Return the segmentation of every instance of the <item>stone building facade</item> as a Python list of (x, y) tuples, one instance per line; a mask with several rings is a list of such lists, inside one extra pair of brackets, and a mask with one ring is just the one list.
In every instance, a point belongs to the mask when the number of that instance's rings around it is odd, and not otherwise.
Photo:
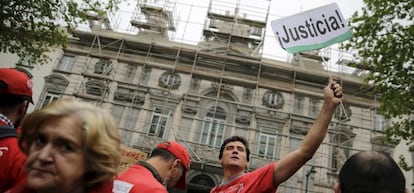
[(161, 6), (150, 1), (138, 1), (141, 16), (131, 20), (131, 25), (138, 29), (137, 34), (127, 34), (108, 29), (107, 20), (99, 18), (90, 18), (91, 31), (78, 30), (73, 32), (69, 44), (53, 53), (57, 59), (48, 64), (52, 68), (45, 78), (36, 107), (39, 108), (61, 97), (76, 97), (105, 108), (112, 113), (119, 127), (123, 144), (149, 153), (156, 144), (165, 140), (177, 140), (186, 146), (191, 153), (192, 161), (191, 169), (188, 175), (188, 188), (185, 192), (208, 192), (211, 187), (220, 182), (222, 175), (218, 155), (219, 148), (224, 139), (233, 135), (245, 136), (249, 142), (252, 154), (248, 170), (253, 170), (269, 162), (276, 161), (298, 146), (319, 112), (323, 101), (323, 88), (327, 85), (329, 77), (333, 77), (341, 83), (346, 97), (331, 122), (328, 135), (314, 157), (290, 179), (279, 187), (278, 192), (283, 193), (308, 192), (331, 192), (339, 169), (347, 157), (356, 152), (363, 150), (383, 150), (393, 153), (394, 147), (383, 143), (383, 134), (381, 130), (388, 123), (377, 112), (378, 105), (374, 97), (368, 94), (371, 88), (363, 85), (363, 77), (358, 74), (349, 74), (327, 71), (322, 65), (331, 58), (317, 51), (295, 54), (290, 62), (267, 59), (261, 55), (265, 33), (267, 13), (255, 11), (255, 17), (249, 18), (250, 12), (238, 6), (232, 9), (222, 11), (218, 8), (224, 6), (211, 0), (203, 30), (202, 40), (196, 45), (187, 44), (169, 40), (168, 32), (175, 29), (172, 11), (169, 6)]

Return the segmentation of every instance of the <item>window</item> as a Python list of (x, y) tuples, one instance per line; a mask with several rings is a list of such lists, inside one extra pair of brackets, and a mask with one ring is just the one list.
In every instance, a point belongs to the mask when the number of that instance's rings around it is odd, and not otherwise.
[(330, 140), (333, 144), (337, 144), (336, 145), (331, 147), (331, 156), (332, 154), (331, 161), (331, 168), (335, 171), (342, 167), (342, 166), (346, 160), (350, 155), (350, 150), (352, 147), (353, 142), (352, 138), (356, 135), (351, 133), (353, 132), (348, 131), (346, 131), (350, 129), (343, 128), (339, 128), (339, 134), (330, 136)]
[(168, 121), (169, 115), (170, 113), (168, 109), (164, 109), (157, 107), (155, 107), (154, 110), (149, 128), (148, 133), (148, 135), (153, 136), (160, 137), (158, 138), (163, 138), (165, 134), (166, 128)]
[(160, 77), (159, 82), (159, 86), (163, 88), (170, 89), (176, 89), (180, 86), (181, 82), (181, 81), (180, 77), (176, 74), (165, 73)]
[(216, 19), (210, 19), (209, 27), (212, 28), (217, 28)]
[(295, 97), (294, 106), (294, 113), (297, 114), (303, 114), (304, 104), (304, 97), (302, 96), (297, 96)]
[(58, 99), (61, 97), (60, 94), (56, 94), (48, 92), (47, 92), (42, 104), (42, 107), (45, 106)]
[(389, 121), (385, 119), (385, 117), (383, 115), (377, 114), (375, 116), (374, 129), (378, 131), (382, 131), (389, 126)]
[(251, 29), (251, 35), (257, 36), (261, 37), (262, 35), (263, 28), (253, 26)]
[(226, 113), (223, 108), (219, 107), (212, 107), (207, 113), (204, 122), (203, 122), (201, 138), (200, 139), (200, 143), (212, 146), (213, 147), (219, 148), (220, 147), (223, 140), (224, 133), (225, 129)]
[(63, 55), (57, 68), (58, 70), (67, 71), (72, 71), (73, 66), (75, 61), (75, 57), (74, 56), (66, 55), (67, 54)]
[(94, 73), (99, 74), (105, 75), (109, 75), (112, 70), (112, 61), (107, 59), (100, 59), (95, 65)]
[[(54, 74), (50, 75), (49, 75), (44, 78), (46, 82), (47, 83), (51, 83), (50, 87), (54, 87), (52, 89), (56, 89), (55, 87), (61, 87), (65, 88), (69, 85), (69, 81), (63, 76)], [(64, 90), (65, 89), (61, 90), (63, 92)]]
[(310, 116), (315, 117), (317, 116), (320, 110), (319, 109), (319, 101), (315, 99), (310, 99), (310, 103), (309, 114)]
[(269, 107), (269, 108), (273, 108), (278, 109), (282, 108), (284, 104), (284, 100), (282, 94), (279, 92), (267, 91), (264, 95), (262, 99), (263, 104)]
[(277, 136), (273, 134), (270, 134), (261, 132), (259, 136), (259, 142), (258, 155), (262, 157), (269, 158), (273, 158), (276, 156), (276, 152)]
[(91, 80), (87, 82), (86, 83), (86, 93), (91, 95), (102, 96), (108, 92), (108, 87), (101, 81), (95, 80)]
[(210, 146), (219, 148), (222, 142), (223, 138), (224, 130), (225, 126), (223, 120), (219, 120), (208, 118), (206, 118), (203, 124), (203, 130), (200, 143), (201, 142), (203, 144), (210, 145)]

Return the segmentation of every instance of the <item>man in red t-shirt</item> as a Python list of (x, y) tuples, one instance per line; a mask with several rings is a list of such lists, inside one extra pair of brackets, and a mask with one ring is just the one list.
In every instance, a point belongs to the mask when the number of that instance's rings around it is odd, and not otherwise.
[(247, 140), (238, 136), (234, 136), (225, 140), (222, 145), (220, 150), (219, 157), (223, 170), (224, 177), (221, 183), (212, 188), (211, 193), (245, 193), (249, 192), (262, 193), (274, 193), (279, 185), (288, 179), (310, 159), (316, 151), (326, 135), (329, 124), (337, 106), (342, 102), (343, 95), (341, 86), (331, 80), (324, 90), (324, 103), (319, 115), (305, 137), (298, 149), (290, 153), (281, 159), (276, 163), (271, 163), (255, 170), (251, 172), (245, 173), (245, 169), (249, 161), (250, 152)]
[(19, 148), (18, 145), (17, 132), (15, 128), (17, 128), (20, 121), (26, 113), (27, 109), (29, 103), (33, 103), (32, 98), (32, 83), (28, 75), (25, 73), (16, 69), (10, 68), (0, 68), (0, 192), (4, 192), (11, 187), (25, 179), (24, 165), (26, 158)]
[(160, 143), (151, 153), (150, 158), (145, 161), (139, 161), (118, 176), (114, 182), (113, 193), (167, 193), (167, 186), (172, 186), (179, 189), (186, 189), (186, 175), (190, 167), (190, 156), (185, 147), (174, 141), (170, 141), (168, 142)]

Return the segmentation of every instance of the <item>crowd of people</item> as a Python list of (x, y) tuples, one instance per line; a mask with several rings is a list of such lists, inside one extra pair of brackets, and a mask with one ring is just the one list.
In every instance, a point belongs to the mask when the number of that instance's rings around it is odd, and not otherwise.
[[(139, 161), (120, 173), (121, 143), (118, 129), (112, 116), (105, 110), (92, 104), (71, 98), (61, 99), (27, 114), (28, 105), (33, 104), (32, 95), (32, 83), (28, 75), (16, 69), (8, 68), (0, 68), (0, 192), (13, 193), (44, 193), (48, 192), (73, 193), (127, 193), (168, 192), (168, 186), (186, 190), (187, 181), (186, 177), (191, 165), (191, 157), (185, 146), (175, 141), (165, 141), (154, 147), (148, 159)], [(324, 101), (321, 110), (299, 147), (276, 162), (269, 163), (250, 172), (245, 172), (250, 160), (249, 142), (243, 136), (235, 136), (225, 139), (220, 149), (218, 158), (222, 166), (223, 176), (222, 181), (211, 189), (210, 193), (275, 193), (280, 184), (286, 181), (311, 159), (325, 137), (333, 115), (343, 99), (342, 86), (331, 79), (323, 91)], [(405, 179), (396, 162), (386, 153), (375, 151), (364, 151), (352, 155), (345, 163), (339, 172), (337, 184), (333, 188), (334, 193), (406, 193)]]

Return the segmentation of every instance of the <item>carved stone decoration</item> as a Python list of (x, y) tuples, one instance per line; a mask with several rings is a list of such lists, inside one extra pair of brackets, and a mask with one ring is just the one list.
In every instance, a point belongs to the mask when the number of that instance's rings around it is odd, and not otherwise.
[(145, 101), (145, 96), (141, 96), (137, 95), (137, 97), (136, 95), (132, 102), (134, 104), (139, 105), (143, 105)]
[(262, 101), (263, 105), (264, 105), (270, 108), (278, 109), (283, 108), (284, 103), (284, 99), (282, 94), (280, 92), (268, 91), (263, 95)]
[(193, 144), (195, 145), (191, 147), (195, 148), (194, 149), (194, 152), (198, 155), (199, 155), (201, 159), (207, 161), (211, 162), (215, 162), (217, 161), (218, 153), (215, 149), (211, 148), (206, 145)]
[(44, 78), (46, 83), (46, 86), (50, 92), (51, 91), (64, 92), (66, 88), (69, 84), (69, 81), (64, 77), (60, 75), (56, 75), (52, 74), (52, 75), (47, 76)]
[(158, 144), (162, 142), (163, 140), (162, 138), (158, 138), (153, 136), (146, 136), (144, 139), (144, 147), (149, 147), (153, 148), (154, 147)]
[(112, 61), (107, 59), (100, 59), (95, 65), (94, 73), (99, 74), (105, 75), (109, 75), (112, 70)]
[(173, 90), (178, 89), (181, 83), (181, 79), (179, 75), (170, 73), (171, 72), (164, 72), (159, 79), (159, 85), (160, 87)]
[(304, 127), (298, 126), (291, 126), (290, 131), (293, 133), (297, 134), (306, 135), (309, 129)]
[(183, 105), (182, 109), (182, 113), (183, 112), (187, 114), (195, 115), (197, 112), (197, 107), (188, 105)]
[(102, 81), (96, 80), (89, 80), (85, 85), (86, 89), (86, 93), (92, 95), (101, 96), (105, 96), (108, 92), (109, 89), (107, 85), (105, 85)]
[(114, 100), (122, 102), (126, 102), (131, 103), (137, 105), (143, 105), (145, 101), (145, 95), (141, 93), (139, 94), (129, 89), (122, 88), (115, 91), (114, 96)]
[(46, 82), (49, 82), (53, 84), (58, 85), (65, 86), (65, 87), (69, 85), (69, 81), (64, 77), (60, 75), (57, 75), (54, 74), (47, 76), (44, 78)]
[(229, 92), (233, 90), (233, 86), (231, 85), (222, 83), (221, 86), (219, 83), (215, 82), (213, 82), (212, 85), (213, 88), (217, 90), (220, 90), (222, 92)]
[(235, 120), (236, 122), (237, 123), (245, 125), (250, 125), (251, 121), (251, 118), (249, 116), (243, 115), (237, 115)]

